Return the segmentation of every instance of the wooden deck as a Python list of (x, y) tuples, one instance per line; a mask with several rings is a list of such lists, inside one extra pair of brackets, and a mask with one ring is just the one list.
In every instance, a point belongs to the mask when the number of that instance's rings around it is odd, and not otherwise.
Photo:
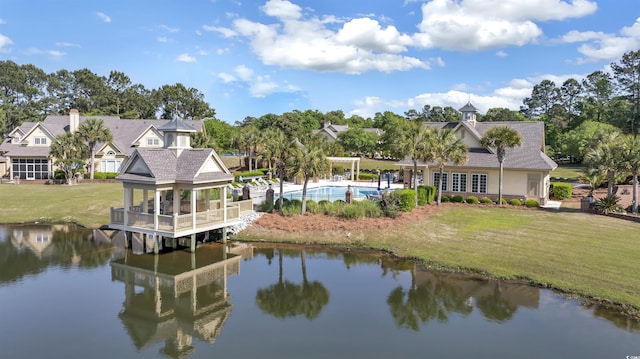
[[(212, 209), (190, 213), (176, 213), (162, 214), (146, 213), (140, 212), (138, 207), (134, 207), (127, 211), (127, 223), (124, 223), (124, 208), (111, 208), (111, 215), (110, 228), (134, 232), (160, 235), (166, 237), (176, 238), (215, 229), (231, 226), (239, 223), (241, 214), (253, 211), (253, 200), (246, 200), (228, 203), (226, 209)], [(226, 210), (226, 222), (224, 217)]]

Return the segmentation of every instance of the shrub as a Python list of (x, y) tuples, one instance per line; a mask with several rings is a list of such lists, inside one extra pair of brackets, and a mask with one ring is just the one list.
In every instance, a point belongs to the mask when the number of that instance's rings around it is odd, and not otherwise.
[(399, 199), (399, 195), (395, 192), (384, 192), (381, 200), (379, 203), (382, 212), (386, 217), (395, 218), (399, 215), (399, 207), (398, 203)]
[(415, 206), (415, 196), (416, 192), (412, 189), (400, 189), (393, 192), (394, 194), (398, 196), (398, 209), (401, 211), (408, 212), (412, 210)]
[(551, 184), (553, 193), (553, 197), (559, 200), (561, 200), (571, 198), (573, 186), (570, 184), (562, 182), (552, 182)]
[(66, 179), (64, 171), (60, 170), (56, 170), (54, 173), (54, 179), (58, 180), (62, 180)]
[(442, 195), (441, 198), (441, 202), (450, 202), (451, 200), (451, 198), (447, 195)]
[(94, 179), (99, 180), (103, 180), (107, 178), (107, 173), (103, 172), (95, 172), (94, 175)]
[(451, 198), (452, 202), (459, 203), (460, 203), (464, 202), (464, 198), (460, 195), (456, 195)]
[(306, 209), (307, 211), (312, 213), (317, 214), (323, 213), (321, 208), (317, 202), (313, 200), (307, 200), (306, 203)]
[(524, 205), (529, 208), (532, 208), (539, 207), (539, 203), (535, 200), (531, 199), (527, 199), (526, 201), (525, 199)]
[(288, 203), (287, 206), (283, 206), (283, 207), (281, 211), (282, 215), (286, 217), (290, 217), (294, 216), (302, 214), (301, 213), (302, 208), (301, 207), (301, 203)]
[(618, 203), (621, 198), (615, 195), (611, 195), (600, 199), (594, 202), (593, 206), (598, 212), (603, 214), (614, 213), (623, 211), (621, 207)]
[(375, 174), (367, 173), (360, 173), (359, 178), (361, 180), (369, 180), (374, 179), (372, 180), (377, 181), (377, 177)]
[(522, 204), (522, 202), (518, 199), (513, 199), (509, 201), (509, 204), (513, 206), (521, 206)]
[(480, 199), (480, 203), (485, 204), (491, 204), (495, 203), (491, 199), (487, 197), (484, 197)]
[(272, 213), (275, 206), (275, 205), (272, 204), (266, 201), (262, 203), (259, 208), (259, 211), (263, 212)]
[[(507, 200), (503, 198), (501, 202), (502, 205), (506, 205), (508, 204)], [(496, 202), (497, 204), (497, 199)]]
[(347, 219), (351, 219), (364, 218), (365, 216), (365, 212), (363, 207), (359, 206), (354, 201), (354, 203), (347, 205), (344, 209), (342, 216)]
[(363, 208), (365, 213), (365, 217), (370, 218), (377, 218), (382, 216), (382, 211), (378, 201), (360, 201), (355, 203), (359, 206)]
[(474, 196), (469, 196), (466, 198), (466, 202), (470, 204), (478, 204), (479, 202), (478, 198)]
[(434, 201), (437, 192), (435, 186), (426, 185), (422, 185), (417, 187), (418, 189), (418, 205), (423, 205), (428, 204)]

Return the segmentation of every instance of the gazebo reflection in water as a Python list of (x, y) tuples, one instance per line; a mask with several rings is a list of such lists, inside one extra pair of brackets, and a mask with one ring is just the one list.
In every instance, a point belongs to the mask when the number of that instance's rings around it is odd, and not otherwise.
[(164, 341), (164, 345), (159, 352), (173, 358), (184, 358), (194, 351), (193, 338), (213, 344), (234, 307), (229, 303), (230, 296), (227, 291), (227, 276), (240, 274), (240, 261), (243, 257), (252, 258), (254, 248), (247, 246), (232, 248), (222, 245), (207, 245), (199, 248), (197, 252), (176, 251), (159, 256), (134, 255), (127, 251), (124, 257), (111, 262), (112, 281), (124, 282), (125, 296), (122, 310), (118, 315), (137, 349), (140, 350)]

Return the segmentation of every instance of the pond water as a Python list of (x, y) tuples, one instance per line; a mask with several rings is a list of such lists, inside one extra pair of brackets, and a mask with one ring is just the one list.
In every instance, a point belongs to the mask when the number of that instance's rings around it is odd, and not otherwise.
[(378, 252), (342, 252), (325, 248), (319, 249), (287, 246), (206, 244), (199, 247), (195, 254), (179, 251), (158, 255), (133, 253), (112, 247), (108, 236), (115, 234), (58, 226), (0, 226), (0, 358), (329, 358), (408, 358), (427, 357), (520, 358), (623, 358), (640, 354), (640, 323), (613, 311), (596, 306), (584, 305), (550, 291), (532, 287), (426, 270), (408, 260), (399, 260)]

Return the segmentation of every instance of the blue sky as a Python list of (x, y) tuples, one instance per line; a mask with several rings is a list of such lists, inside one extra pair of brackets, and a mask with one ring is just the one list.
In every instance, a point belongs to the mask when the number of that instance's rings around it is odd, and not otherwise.
[(34, 65), (48, 72), (86, 68), (105, 77), (112, 70), (123, 71), (135, 83), (140, 83), (149, 89), (178, 82), (201, 91), (221, 120), (233, 123), (246, 117), (297, 110), (344, 111), (346, 115), (372, 116), (377, 112), (390, 111), (401, 114), (410, 109), (421, 109), (424, 104), (461, 107), (469, 100), (483, 113), (494, 107), (505, 107), (517, 110), (534, 85), (548, 78), (559, 86), (569, 77), (580, 79), (597, 70), (605, 70), (625, 53), (640, 49), (640, 1), (634, 0), (341, 0), (262, 0), (258, 1), (212, 0), (120, 0), (98, 1), (74, 0), (0, 0), (0, 59)]

